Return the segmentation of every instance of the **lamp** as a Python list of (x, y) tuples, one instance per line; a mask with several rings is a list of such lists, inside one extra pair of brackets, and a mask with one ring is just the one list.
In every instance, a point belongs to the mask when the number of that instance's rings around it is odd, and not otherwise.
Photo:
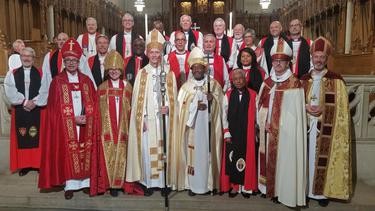
[(145, 3), (144, 0), (137, 0), (134, 2), (134, 6), (135, 6), (137, 11), (140, 12), (142, 12), (144, 7), (145, 7)]
[(271, 0), (260, 0), (259, 3), (260, 4), (262, 9), (264, 10), (268, 9), (269, 5), (271, 4)]

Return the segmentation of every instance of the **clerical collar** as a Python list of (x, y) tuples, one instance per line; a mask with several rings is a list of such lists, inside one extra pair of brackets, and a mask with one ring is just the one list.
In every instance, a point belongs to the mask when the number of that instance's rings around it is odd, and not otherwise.
[(275, 37), (273, 37), (274, 40), (278, 40), (279, 38), (279, 36)]
[(313, 69), (311, 73), (311, 77), (314, 79), (320, 80), (327, 72), (328, 71), (326, 68), (320, 71), (317, 71)]
[(246, 70), (251, 69), (251, 65), (247, 65), (249, 66), (243, 66), (242, 70), (243, 69)]
[(132, 31), (126, 32), (124, 29), (124, 35), (131, 35)]
[(220, 36), (216, 36), (217, 41), (218, 40), (222, 40), (224, 36), (224, 34)]
[(236, 42), (239, 43), (243, 41), (243, 40), (242, 36), (240, 39), (235, 39)]
[(198, 80), (194, 78), (193, 79), (194, 84), (197, 86), (204, 86), (205, 83), (207, 79), (207, 78), (206, 74), (202, 80)]
[(288, 68), (285, 73), (284, 72), (281, 76), (277, 76), (275, 71), (272, 67), (271, 74), (271, 78), (274, 82), (278, 83), (286, 81), (292, 74), (291, 70)]
[(185, 49), (183, 52), (180, 52), (177, 50), (175, 51), (176, 55), (185, 55), (186, 53)]
[(23, 69), (26, 70), (31, 70), (31, 66), (29, 67), (27, 67), (23, 66)]
[(208, 58), (213, 58), (214, 54), (215, 53), (211, 52), (209, 53), (205, 53), (205, 57), (206, 59), (208, 55), (210, 57)]
[(301, 37), (297, 38), (292, 39), (292, 42), (300, 42), (301, 41)]
[(115, 80), (113, 80), (111, 79), (112, 84), (114, 88), (119, 88), (119, 82), (120, 80), (119, 79)]
[(88, 35), (92, 37), (92, 36), (96, 36), (96, 33), (90, 34), (92, 33), (88, 33)]
[(98, 58), (100, 59), (104, 59), (106, 57), (107, 53), (103, 55), (99, 53), (98, 54)]

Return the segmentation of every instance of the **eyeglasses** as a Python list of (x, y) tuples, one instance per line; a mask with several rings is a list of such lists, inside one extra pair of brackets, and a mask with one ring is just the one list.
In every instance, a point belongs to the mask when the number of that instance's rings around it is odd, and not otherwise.
[(272, 60), (272, 63), (275, 64), (280, 64), (286, 61), (282, 60)]
[(186, 39), (175, 39), (175, 41), (186, 41)]
[(68, 63), (75, 64), (79, 62), (79, 60), (75, 59), (65, 59), (64, 62)]

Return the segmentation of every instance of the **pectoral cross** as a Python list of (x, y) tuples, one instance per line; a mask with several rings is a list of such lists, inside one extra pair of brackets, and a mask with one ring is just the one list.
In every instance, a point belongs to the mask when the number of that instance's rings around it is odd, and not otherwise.
[(70, 45), (70, 51), (74, 50), (73, 49), (73, 47), (75, 43), (74, 43), (72, 39), (68, 44)]

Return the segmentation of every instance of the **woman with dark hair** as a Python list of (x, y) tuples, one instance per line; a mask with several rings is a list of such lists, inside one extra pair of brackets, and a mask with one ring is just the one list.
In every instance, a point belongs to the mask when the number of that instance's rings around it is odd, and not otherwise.
[(257, 62), (257, 58), (255, 52), (250, 48), (245, 48), (241, 49), (237, 57), (237, 67), (244, 70), (246, 75), (247, 87), (257, 92), (258, 93), (265, 76), (265, 71), (259, 66)]

